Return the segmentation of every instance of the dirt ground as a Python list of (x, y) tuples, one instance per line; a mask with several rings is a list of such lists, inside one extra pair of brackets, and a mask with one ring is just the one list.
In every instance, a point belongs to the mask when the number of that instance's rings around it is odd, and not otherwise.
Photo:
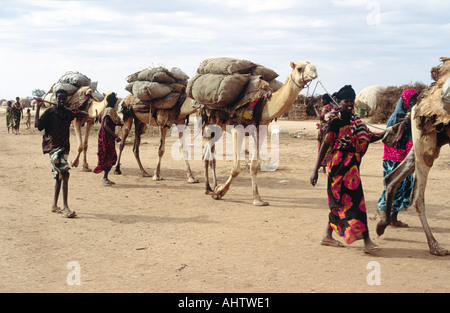
[[(317, 153), (315, 121), (277, 121), (280, 130), (280, 162), (277, 171), (258, 173), (258, 186), (263, 199), (270, 202), (270, 207), (256, 207), (252, 205), (251, 178), (248, 170), (244, 168), (223, 199), (215, 200), (205, 194), (202, 164), (201, 160), (191, 160), (190, 164), (200, 184), (188, 184), (183, 162), (171, 157), (171, 149), (177, 138), (169, 137), (162, 165), (163, 181), (141, 177), (130, 144), (126, 146), (123, 155), (121, 176), (110, 175), (117, 185), (108, 187), (101, 184), (101, 174), (81, 172), (80, 168), (71, 168), (69, 206), (78, 213), (78, 218), (68, 219), (50, 211), (54, 186), (48, 155), (43, 155), (41, 148), (42, 133), (33, 128), (27, 130), (23, 119), (20, 135), (7, 134), (3, 107), (0, 116), (1, 199), (0, 208), (0, 293), (37, 292), (89, 293), (93, 292), (204, 293), (366, 293), (445, 293), (450, 291), (450, 256), (438, 257), (430, 254), (418, 216), (412, 208), (398, 216), (411, 227), (402, 229), (389, 227), (381, 238), (375, 234), (377, 202), (382, 190), (382, 143), (372, 143), (362, 163), (362, 178), (368, 210), (371, 237), (382, 249), (374, 255), (363, 254), (361, 240), (343, 248), (324, 247), (319, 244), (327, 222), (326, 178), (321, 172), (317, 186), (310, 186), (309, 179)], [(426, 192), (427, 217), (434, 234), (441, 245), (450, 250), (450, 203), (447, 183), (450, 176), (450, 148), (446, 145), (431, 171)], [(144, 136), (140, 151), (144, 167), (151, 174), (156, 166), (158, 137), (151, 131)], [(88, 160), (91, 170), (96, 166), (97, 128), (90, 136)], [(232, 160), (217, 161), (219, 182), (224, 182), (230, 172)], [(72, 130), (70, 160), (75, 155), (76, 139)]]

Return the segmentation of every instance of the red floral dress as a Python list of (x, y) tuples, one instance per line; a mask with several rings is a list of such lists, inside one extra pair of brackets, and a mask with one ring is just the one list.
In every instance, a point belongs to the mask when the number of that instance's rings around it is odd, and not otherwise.
[(367, 223), (367, 216), (364, 195), (360, 174), (360, 166), (362, 158), (367, 150), (370, 139), (371, 133), (367, 127), (362, 123), (356, 115), (353, 115), (346, 120), (342, 119), (340, 113), (336, 112), (329, 122), (325, 132), (325, 141), (330, 145), (331, 155), (327, 164), (327, 179), (328, 201), (330, 210), (329, 215), (329, 222), (334, 231), (342, 237), (348, 245), (356, 240), (363, 238), (362, 234), (368, 230)]
[(117, 155), (115, 147), (115, 136), (106, 131), (103, 125), (104, 121), (111, 130), (115, 131), (115, 128), (120, 122), (117, 115), (113, 109), (107, 108), (104, 113), (102, 117), (102, 125), (99, 131), (98, 136), (98, 162), (97, 166), (94, 170), (94, 173), (100, 173), (103, 171), (109, 172), (114, 165), (116, 164), (117, 160)]

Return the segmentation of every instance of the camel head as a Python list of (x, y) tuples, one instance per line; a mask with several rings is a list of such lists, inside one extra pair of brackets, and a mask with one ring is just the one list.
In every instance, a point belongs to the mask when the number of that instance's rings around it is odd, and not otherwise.
[(439, 59), (443, 62), (441, 65), (433, 67), (431, 70), (431, 76), (434, 81), (438, 81), (439, 79), (444, 77), (445, 75), (447, 78), (450, 73), (450, 57), (442, 57)]
[(316, 68), (308, 62), (304, 62), (300, 61), (296, 62), (295, 63), (291, 61), (290, 64), (292, 69), (291, 78), (297, 86), (301, 87), (305, 86), (305, 85), (318, 77), (316, 70)]
[(286, 113), (298, 97), (298, 93), (310, 82), (318, 77), (318, 75), (315, 67), (308, 62), (299, 61), (295, 63), (290, 61), (292, 72), (284, 85), (271, 95), (271, 97), (266, 101), (261, 115), (260, 124), (268, 124), (274, 119), (281, 116)]
[(186, 97), (186, 98), (182, 105), (180, 109), (179, 117), (183, 118), (191, 114), (193, 114), (197, 112), (199, 107), (199, 104), (193, 99), (189, 97)]

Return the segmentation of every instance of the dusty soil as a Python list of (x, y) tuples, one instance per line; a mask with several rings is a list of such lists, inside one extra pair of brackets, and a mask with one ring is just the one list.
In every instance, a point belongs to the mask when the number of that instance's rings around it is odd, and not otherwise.
[[(141, 177), (130, 144), (124, 150), (121, 176), (110, 175), (117, 185), (107, 187), (101, 184), (101, 175), (83, 172), (78, 168), (71, 168), (69, 206), (78, 213), (78, 218), (66, 219), (50, 211), (54, 184), (47, 155), (42, 155), (41, 144), (42, 133), (33, 128), (27, 130), (23, 121), (20, 135), (8, 134), (5, 126), (3, 109), (0, 115), (1, 200), (0, 207), (0, 292), (94, 292), (231, 293), (396, 292), (450, 292), (450, 256), (438, 257), (429, 254), (425, 236), (415, 210), (411, 209), (400, 214), (400, 219), (411, 226), (405, 229), (389, 227), (381, 238), (376, 237), (377, 202), (382, 190), (382, 143), (372, 144), (362, 162), (362, 179), (367, 203), (371, 236), (382, 249), (375, 255), (363, 254), (361, 240), (343, 248), (324, 247), (319, 244), (327, 222), (327, 207), (325, 177), (321, 172), (317, 186), (311, 187), (309, 179), (317, 153), (315, 121), (278, 122), (280, 129), (280, 164), (276, 171), (259, 173), (258, 178), (260, 194), (271, 206), (257, 207), (252, 205), (251, 176), (245, 167), (223, 200), (215, 200), (205, 194), (202, 165), (200, 159), (189, 162), (200, 184), (188, 184), (183, 162), (171, 158), (170, 150), (177, 138), (168, 137), (166, 153), (162, 165), (163, 181)], [(447, 185), (450, 174), (450, 148), (446, 145), (431, 171), (426, 192), (427, 216), (435, 236), (442, 245), (450, 249), (450, 204)], [(158, 137), (150, 131), (144, 136), (140, 151), (144, 166), (151, 174), (156, 164)], [(90, 137), (88, 161), (92, 170), (96, 164), (97, 130)], [(219, 182), (224, 182), (230, 171), (232, 161), (217, 161)], [(74, 156), (76, 140), (72, 132), (72, 149), (70, 159)], [(381, 279), (370, 284), (374, 277)]]

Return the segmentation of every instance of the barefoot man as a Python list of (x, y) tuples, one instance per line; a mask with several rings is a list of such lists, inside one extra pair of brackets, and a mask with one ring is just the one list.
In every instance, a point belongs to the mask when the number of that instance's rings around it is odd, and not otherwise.
[[(35, 118), (35, 126), (39, 131), (44, 130), (42, 145), (43, 153), (48, 153), (50, 157), (50, 162), (52, 165), (52, 172), (55, 179), (54, 197), (51, 212), (60, 213), (67, 218), (72, 218), (76, 216), (76, 212), (70, 210), (68, 204), (68, 195), (69, 167), (67, 160), (70, 148), (70, 125), (72, 120), (76, 117), (84, 117), (88, 113), (79, 111), (73, 111), (65, 107), (67, 101), (68, 95), (65, 90), (60, 89), (55, 93), (57, 101), (55, 105), (49, 108), (40, 117), (40, 111), (43, 101), (41, 98), (35, 98), (37, 107)], [(63, 209), (57, 206), (61, 185), (63, 190)]]

